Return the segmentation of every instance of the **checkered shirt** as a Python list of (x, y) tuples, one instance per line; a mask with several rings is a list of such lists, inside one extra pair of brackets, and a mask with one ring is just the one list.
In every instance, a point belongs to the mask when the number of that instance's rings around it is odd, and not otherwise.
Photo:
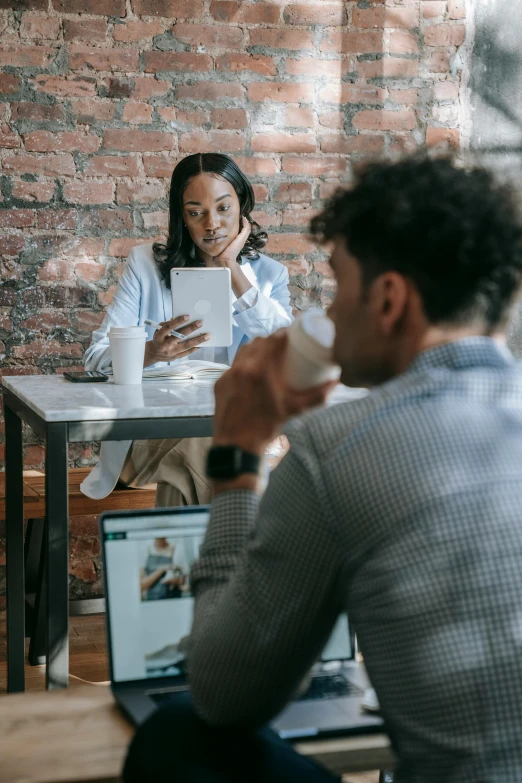
[(210, 723), (258, 726), (277, 714), (293, 695), (304, 675), (319, 655), (341, 610), (349, 613), (399, 761), (397, 781), (454, 783), (522, 781), (522, 368), (505, 347), (489, 338), (476, 337), (457, 341), (419, 354), (407, 371), (365, 397), (308, 414), (292, 422), (289, 453), (273, 473), (262, 499), (247, 490), (220, 494), (213, 503), (209, 528), (191, 579), (197, 599), (190, 645), (191, 681), (196, 705)]

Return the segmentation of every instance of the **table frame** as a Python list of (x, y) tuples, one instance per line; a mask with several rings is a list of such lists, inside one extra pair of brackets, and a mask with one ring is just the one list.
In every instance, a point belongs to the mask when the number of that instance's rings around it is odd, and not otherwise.
[(45, 479), (46, 505), (44, 527), (44, 570), (41, 576), (43, 588), (40, 592), (40, 605), (35, 607), (36, 622), (35, 639), (45, 641), (46, 657), (46, 686), (49, 690), (67, 687), (69, 666), (68, 643), (68, 613), (69, 609), (68, 556), (69, 517), (68, 512), (68, 444), (73, 442), (94, 441), (203, 437), (212, 436), (213, 416), (207, 416), (47, 422), (12, 392), (4, 389), (6, 487), (5, 492), (7, 615), (7, 692), (20, 692), (25, 690), (25, 627), (23, 461), (22, 421), (27, 424), (46, 441), (45, 458)]

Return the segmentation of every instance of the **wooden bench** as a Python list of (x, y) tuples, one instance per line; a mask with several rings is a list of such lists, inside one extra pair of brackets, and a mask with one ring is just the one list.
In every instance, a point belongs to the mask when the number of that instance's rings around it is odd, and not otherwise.
[[(39, 611), (40, 602), (38, 598), (43, 580), (43, 527), (45, 511), (45, 474), (35, 470), (26, 470), (24, 474), (24, 516), (27, 520), (25, 547), (26, 636), (30, 637), (29, 654), (29, 663), (36, 665), (45, 662), (43, 654), (42, 624), (36, 616)], [(80, 485), (90, 472), (91, 468), (74, 468), (69, 470), (69, 516), (97, 515), (106, 511), (154, 508), (155, 502), (155, 485), (137, 489), (117, 486), (110, 495), (100, 500), (87, 497), (80, 490)], [(99, 598), (70, 602), (70, 610), (72, 614), (104, 611), (104, 600)], [(0, 473), (0, 519), (5, 519), (5, 473)]]

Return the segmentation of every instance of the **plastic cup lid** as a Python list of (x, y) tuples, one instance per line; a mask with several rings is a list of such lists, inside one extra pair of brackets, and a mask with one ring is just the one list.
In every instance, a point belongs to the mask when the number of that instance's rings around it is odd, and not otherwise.
[(325, 348), (330, 349), (333, 344), (335, 336), (335, 328), (333, 323), (321, 309), (313, 308), (303, 313), (301, 318), (303, 331), (308, 335)]

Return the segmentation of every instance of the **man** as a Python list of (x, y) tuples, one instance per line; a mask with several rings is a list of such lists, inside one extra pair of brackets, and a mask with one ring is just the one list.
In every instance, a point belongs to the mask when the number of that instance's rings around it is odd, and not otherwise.
[[(197, 599), (189, 656), (193, 700), (153, 717), (138, 735), (127, 762), (126, 780), (239, 781), (333, 781), (332, 775), (304, 760), (261, 727), (285, 705), (320, 652), (340, 612), (346, 609), (354, 627), (399, 761), (397, 781), (521, 781), (522, 770), (522, 371), (502, 342), (507, 316), (522, 281), (522, 225), (513, 193), (480, 168), (462, 169), (449, 160), (411, 159), (396, 163), (373, 163), (361, 172), (350, 191), (336, 195), (311, 225), (317, 239), (334, 243), (330, 261), (338, 288), (329, 315), (337, 328), (334, 351), (343, 384), (374, 387), (366, 398), (317, 410), (297, 420), (290, 430), (291, 449), (272, 476), (263, 498), (258, 497), (258, 476), (249, 472), (216, 483), (210, 526), (191, 579)], [(289, 417), (324, 399), (326, 388), (294, 392), (282, 382), (287, 337), (280, 333), (245, 347), (216, 387), (215, 447), (236, 447), (251, 455), (260, 455)]]

